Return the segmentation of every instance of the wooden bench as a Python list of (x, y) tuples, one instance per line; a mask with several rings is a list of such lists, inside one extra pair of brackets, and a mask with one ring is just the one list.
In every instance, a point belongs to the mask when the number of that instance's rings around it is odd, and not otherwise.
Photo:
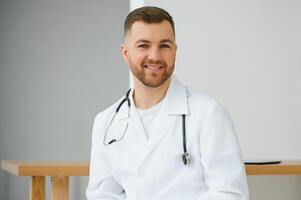
[[(31, 176), (30, 187), (30, 200), (45, 200), (45, 177), (50, 176), (52, 181), (51, 200), (67, 200), (69, 196), (69, 176), (89, 176), (89, 161), (21, 161), (3, 160), (1, 163), (2, 169), (15, 175), (20, 176)], [(280, 164), (262, 165), (246, 165), (246, 171), (247, 175), (301, 175), (301, 161), (284, 161)]]

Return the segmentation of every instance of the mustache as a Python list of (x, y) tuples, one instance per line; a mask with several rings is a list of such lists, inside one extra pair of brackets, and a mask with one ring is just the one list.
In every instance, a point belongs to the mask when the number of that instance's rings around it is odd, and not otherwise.
[(163, 61), (159, 60), (153, 61), (155, 60), (148, 60), (144, 62), (143, 61), (143, 65), (153, 65), (151, 64), (155, 65), (159, 65), (166, 66), (166, 63)]

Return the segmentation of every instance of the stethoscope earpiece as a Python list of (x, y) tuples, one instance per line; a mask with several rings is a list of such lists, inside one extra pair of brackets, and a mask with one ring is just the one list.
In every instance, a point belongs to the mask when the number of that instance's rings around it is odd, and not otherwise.
[(112, 139), (108, 144), (111, 144), (117, 141), (116, 139)]

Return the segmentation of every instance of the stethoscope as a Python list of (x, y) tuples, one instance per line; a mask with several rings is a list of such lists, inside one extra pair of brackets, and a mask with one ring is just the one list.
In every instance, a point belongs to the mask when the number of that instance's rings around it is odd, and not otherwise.
[[(105, 145), (109, 145), (115, 142), (117, 142), (121, 141), (124, 137), (126, 133), (129, 123), (128, 121), (125, 128), (122, 135), (119, 139), (111, 139), (107, 144), (106, 141), (105, 143), (108, 131), (115, 118), (123, 104), (127, 101), (128, 107), (128, 115), (130, 115), (131, 103), (129, 96), (131, 89), (129, 89), (126, 94), (124, 98), (119, 104), (116, 109), (114, 114), (110, 121), (108, 126), (107, 126), (103, 140), (103, 144)], [(190, 153), (189, 155), (187, 151), (186, 138), (186, 128), (185, 123), (186, 115), (184, 114), (182, 114), (182, 129), (183, 147), (183, 151), (182, 158), (184, 165), (187, 165), (191, 163), (191, 158)]]

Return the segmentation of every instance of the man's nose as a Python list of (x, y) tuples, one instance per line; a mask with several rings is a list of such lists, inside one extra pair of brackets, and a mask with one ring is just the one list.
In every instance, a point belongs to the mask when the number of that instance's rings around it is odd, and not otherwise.
[(148, 56), (148, 59), (154, 61), (154, 62), (157, 61), (161, 60), (161, 56), (160, 51), (158, 48), (152, 48), (152, 50), (151, 48)]

